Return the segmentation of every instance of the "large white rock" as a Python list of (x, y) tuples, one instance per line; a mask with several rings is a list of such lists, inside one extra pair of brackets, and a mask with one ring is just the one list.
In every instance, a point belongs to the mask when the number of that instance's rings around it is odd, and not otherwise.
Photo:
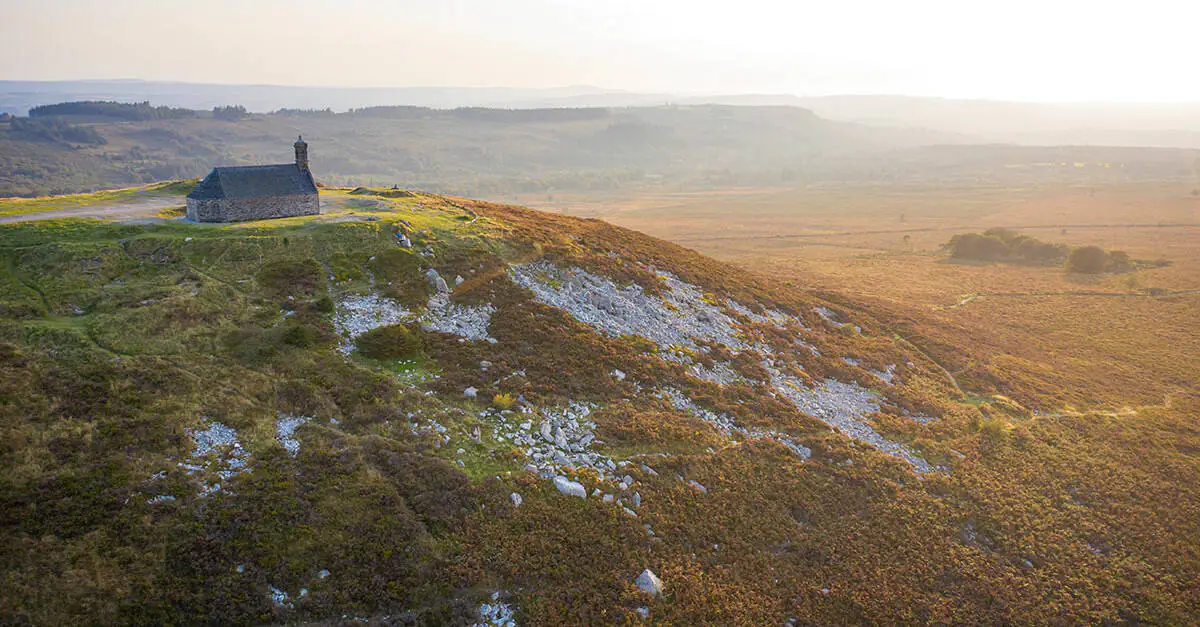
[(518, 507), (522, 504), (523, 500), (522, 496), (516, 492), (510, 493), (510, 498), (512, 502), (514, 507)]
[(442, 294), (449, 293), (449, 288), (446, 282), (439, 274), (436, 270), (431, 268), (426, 273), (426, 278), (436, 293)]
[(554, 478), (554, 486), (562, 493), (571, 496), (576, 496), (580, 498), (586, 498), (587, 494), (586, 489), (582, 484), (570, 480), (563, 476), (558, 476)]
[(662, 582), (650, 569), (646, 569), (638, 576), (635, 582), (639, 589), (652, 596), (661, 596), (663, 587)]

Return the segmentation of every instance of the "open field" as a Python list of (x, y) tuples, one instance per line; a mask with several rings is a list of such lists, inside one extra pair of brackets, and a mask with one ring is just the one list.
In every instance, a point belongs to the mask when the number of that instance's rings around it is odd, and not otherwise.
[[(922, 187), (906, 185), (822, 187), (747, 195), (740, 198), (687, 199), (678, 204), (609, 212), (604, 219), (677, 242), (801, 288), (837, 295), (889, 320), (900, 333), (939, 359), (968, 388), (981, 392), (1011, 394), (1046, 411), (1079, 406), (1119, 407), (1160, 403), (1175, 391), (1195, 386), (1200, 364), (1200, 201), (1186, 182), (1145, 181), (1102, 185), (1007, 188), (1000, 186)], [(1045, 241), (1076, 246), (1092, 244), (1129, 253), (1135, 259), (1169, 261), (1169, 266), (1113, 275), (1089, 276), (1069, 274), (1059, 267), (949, 262), (939, 248), (954, 234), (999, 226), (1013, 228)]]

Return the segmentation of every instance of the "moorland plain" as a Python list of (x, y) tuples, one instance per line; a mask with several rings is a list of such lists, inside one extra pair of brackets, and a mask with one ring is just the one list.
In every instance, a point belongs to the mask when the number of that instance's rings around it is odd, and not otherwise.
[[(948, 369), (986, 393), (1009, 393), (1050, 411), (1069, 405), (1118, 407), (1161, 402), (1173, 392), (1193, 385), (1200, 361), (1196, 331), (1200, 324), (1200, 198), (1193, 194), (1193, 181), (1143, 180), (1013, 187), (990, 184), (939, 188), (910, 184), (844, 185), (759, 193), (738, 198), (689, 199), (679, 204), (610, 212), (605, 219), (670, 240), (801, 288), (843, 297), (893, 321), (899, 332), (940, 358)], [(950, 260), (942, 248), (954, 234), (1006, 227), (1051, 243), (1126, 251), (1134, 259), (1167, 264), (1117, 274), (1083, 275), (1052, 267)]]

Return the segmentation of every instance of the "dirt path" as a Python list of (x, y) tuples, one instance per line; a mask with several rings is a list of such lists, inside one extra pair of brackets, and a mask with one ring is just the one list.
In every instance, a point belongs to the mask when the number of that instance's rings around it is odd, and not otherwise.
[(1200, 289), (1164, 290), (1160, 292), (1139, 291), (1135, 292), (1131, 291), (1123, 292), (1085, 290), (1065, 291), (998, 292), (984, 292), (971, 295), (952, 305), (937, 308), (945, 310), (960, 308), (982, 299), (997, 297), (1018, 298), (1059, 297), (1102, 297), (1125, 298), (1165, 298), (1200, 294)]
[(182, 206), (185, 202), (181, 196), (152, 196), (133, 201), (117, 203), (100, 204), (16, 215), (0, 216), (0, 224), (5, 224), (71, 217), (132, 219), (153, 217), (163, 209)]

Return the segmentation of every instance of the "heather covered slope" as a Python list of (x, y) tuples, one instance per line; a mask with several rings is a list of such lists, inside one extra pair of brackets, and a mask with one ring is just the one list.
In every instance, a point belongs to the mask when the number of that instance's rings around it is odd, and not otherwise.
[[(1060, 412), (1058, 407), (1026, 408), (1004, 398), (966, 399), (936, 363), (871, 319), (656, 239), (601, 223), (428, 194), (369, 193), (326, 216), (234, 225), (148, 224), (63, 220), (0, 227), (0, 431), (0, 614), (18, 623), (221, 623), (377, 621), (388, 624), (520, 623), (837, 624), (852, 622), (1194, 622), (1200, 575), (1196, 398), (1183, 395), (1125, 417)], [(634, 580), (647, 568), (663, 580), (660, 598), (641, 592)]]

